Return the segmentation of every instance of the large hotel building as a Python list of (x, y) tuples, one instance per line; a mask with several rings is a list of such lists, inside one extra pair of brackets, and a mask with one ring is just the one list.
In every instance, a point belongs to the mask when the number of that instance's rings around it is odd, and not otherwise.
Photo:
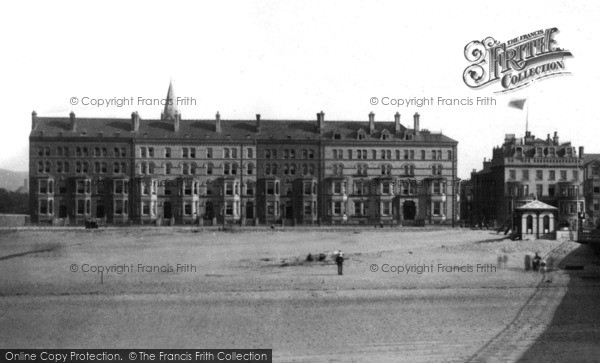
[(447, 136), (420, 128), (420, 115), (415, 113), (412, 128), (404, 127), (397, 112), (393, 122), (376, 122), (374, 113), (369, 114), (368, 121), (326, 121), (324, 112), (318, 113), (315, 120), (263, 120), (258, 114), (254, 120), (223, 120), (218, 112), (213, 120), (184, 120), (175, 106), (173, 92), (170, 85), (164, 111), (159, 119), (142, 119), (136, 111), (128, 119), (79, 118), (72, 112), (68, 118), (40, 117), (33, 111), (30, 138), (30, 202), (32, 223), (70, 224), (93, 220), (114, 224), (130, 223), (149, 224), (212, 224), (233, 223), (248, 225), (282, 222), (289, 225), (329, 223), (410, 225), (420, 223), (451, 223), (458, 218), (457, 142)]
[[(598, 191), (594, 194), (593, 185), (598, 185), (597, 180), (600, 173), (592, 155), (587, 159), (583, 147), (576, 148), (569, 142), (561, 142), (557, 133), (547, 135), (545, 139), (537, 138), (528, 130), (523, 138), (518, 138), (513, 134), (507, 134), (502, 145), (494, 148), (492, 158), (484, 161), (482, 171), (473, 171), (469, 185), (465, 189), (465, 198), (469, 198), (470, 205), (463, 206), (464, 218), (470, 224), (487, 224), (491, 226), (512, 225), (516, 209), (536, 199), (557, 209), (557, 227), (562, 228), (576, 229), (579, 219), (585, 217), (587, 225), (598, 225), (598, 202), (594, 203), (594, 196), (599, 196)], [(588, 201), (586, 208), (586, 197)], [(588, 168), (583, 167), (589, 164)]]

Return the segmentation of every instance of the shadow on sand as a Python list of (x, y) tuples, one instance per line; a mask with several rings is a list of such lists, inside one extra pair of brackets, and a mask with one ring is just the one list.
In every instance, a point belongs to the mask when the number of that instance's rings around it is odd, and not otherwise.
[[(542, 361), (546, 362), (589, 361), (600, 361), (600, 278), (599, 267), (600, 259), (591, 248), (585, 245), (581, 245), (564, 258), (558, 267), (568, 274), (569, 280), (567, 290), (550, 323), (534, 343), (521, 357), (518, 361), (525, 362)], [(568, 266), (584, 266), (584, 270), (569, 270), (564, 268)]]

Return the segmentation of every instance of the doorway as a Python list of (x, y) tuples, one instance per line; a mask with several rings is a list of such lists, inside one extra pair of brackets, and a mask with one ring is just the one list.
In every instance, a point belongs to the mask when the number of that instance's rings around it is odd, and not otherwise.
[(172, 203), (168, 201), (165, 201), (163, 205), (163, 218), (166, 219), (171, 219), (172, 217)]
[(414, 201), (405, 201), (403, 204), (403, 219), (406, 220), (414, 220), (416, 215), (416, 205)]

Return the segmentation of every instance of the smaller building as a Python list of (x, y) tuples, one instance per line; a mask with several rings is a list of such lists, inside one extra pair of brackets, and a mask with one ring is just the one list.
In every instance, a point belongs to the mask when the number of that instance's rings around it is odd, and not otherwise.
[(558, 209), (550, 205), (537, 200), (533, 200), (525, 205), (515, 208), (515, 216), (514, 225), (521, 240), (528, 239), (538, 239), (542, 238), (547, 239), (555, 239), (557, 213)]

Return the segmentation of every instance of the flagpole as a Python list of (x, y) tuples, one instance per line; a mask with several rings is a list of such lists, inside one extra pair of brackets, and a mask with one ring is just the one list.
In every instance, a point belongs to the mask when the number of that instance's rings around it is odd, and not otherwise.
[(529, 103), (531, 103), (526, 101), (529, 101), (527, 98), (525, 103), (526, 105), (527, 110), (526, 111), (526, 134), (528, 131), (528, 124), (529, 108)]

